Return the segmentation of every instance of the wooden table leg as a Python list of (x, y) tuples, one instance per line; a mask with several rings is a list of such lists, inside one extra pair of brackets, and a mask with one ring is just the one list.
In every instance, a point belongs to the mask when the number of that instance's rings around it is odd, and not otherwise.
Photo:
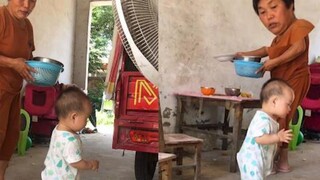
[(171, 180), (172, 178), (172, 161), (176, 156), (173, 154), (163, 153), (159, 153), (158, 157), (159, 161), (158, 160), (159, 166), (158, 168), (159, 172), (159, 180)]
[[(175, 149), (176, 159), (176, 164), (177, 166), (181, 166), (183, 163), (183, 148), (179, 147)], [(182, 175), (182, 173), (181, 169), (177, 169), (179, 170), (176, 170), (176, 174), (178, 175)]]
[(202, 147), (202, 143), (197, 145), (196, 144), (195, 150), (194, 161), (196, 165), (194, 175), (194, 180), (196, 180), (200, 179), (201, 167), (201, 157)]
[[(225, 110), (224, 117), (224, 121), (222, 129), (224, 135), (228, 135), (229, 131), (229, 111), (226, 107)], [(222, 150), (227, 150), (228, 146), (228, 138), (223, 138), (222, 141)]]
[(182, 110), (183, 106), (182, 101), (182, 97), (179, 97), (178, 95), (177, 102), (177, 111), (176, 124), (177, 132), (182, 133), (182, 129), (181, 129), (183, 122), (183, 117)]
[(160, 161), (159, 167), (161, 168), (160, 171), (161, 171), (160, 174), (160, 180), (171, 180), (172, 178), (172, 163), (170, 159), (169, 161), (161, 162)]
[(233, 123), (233, 144), (231, 152), (230, 170), (230, 172), (236, 172), (237, 170), (237, 164), (236, 155), (239, 149), (240, 145), (241, 130), (243, 115), (243, 108), (240, 104), (236, 104), (234, 107), (235, 113), (235, 117)]

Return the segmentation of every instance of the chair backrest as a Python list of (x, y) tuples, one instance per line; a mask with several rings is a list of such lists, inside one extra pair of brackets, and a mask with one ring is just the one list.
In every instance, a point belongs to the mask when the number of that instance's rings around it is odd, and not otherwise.
[(292, 139), (289, 144), (290, 151), (291, 150), (295, 150), (297, 145), (299, 133), (300, 133), (300, 130), (303, 117), (303, 110), (301, 106), (298, 106), (296, 111), (295, 115), (291, 121), (289, 125), (290, 129), (292, 129), (293, 138)]
[(28, 113), (23, 109), (20, 110), (21, 118), (21, 127), (20, 131), (25, 131), (23, 132), (28, 131), (29, 131), (30, 125), (30, 117)]
[(28, 113), (23, 109), (20, 110), (21, 120), (21, 128), (18, 142), (17, 147), (19, 156), (20, 155), (25, 155), (26, 149), (27, 151), (27, 146), (28, 136), (30, 124), (30, 117)]
[(57, 117), (54, 108), (55, 103), (57, 98), (61, 92), (63, 84), (57, 84), (54, 86), (46, 87), (36, 86), (31, 84), (27, 84), (25, 90), (24, 107), (26, 110), (30, 115), (41, 116), (45, 118), (54, 119), (58, 118)]

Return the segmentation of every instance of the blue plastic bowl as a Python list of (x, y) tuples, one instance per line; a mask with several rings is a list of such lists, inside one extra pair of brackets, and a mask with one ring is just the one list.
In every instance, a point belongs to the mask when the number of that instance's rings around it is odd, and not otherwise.
[(58, 79), (60, 74), (63, 70), (63, 67), (53, 63), (38, 61), (31, 61), (26, 61), (26, 63), (31, 67), (35, 69), (37, 71), (34, 73), (32, 73), (32, 75), (35, 80), (32, 82), (31, 83), (37, 86), (51, 86), (55, 85)]
[(256, 74), (256, 72), (259, 68), (263, 66), (263, 64), (258, 62), (248, 61), (239, 60), (235, 60), (234, 62), (236, 74), (240, 76), (254, 78), (262, 78), (264, 73), (260, 72)]

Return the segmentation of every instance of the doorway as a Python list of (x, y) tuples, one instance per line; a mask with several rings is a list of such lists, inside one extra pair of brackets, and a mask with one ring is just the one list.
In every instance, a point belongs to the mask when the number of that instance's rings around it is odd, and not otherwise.
[(105, 85), (105, 77), (106, 77), (108, 61), (112, 47), (112, 41), (114, 25), (114, 19), (113, 14), (112, 5), (111, 1), (95, 1), (90, 3), (90, 12), (88, 28), (88, 40), (87, 45), (88, 49), (87, 60), (88, 68), (87, 85), (87, 89), (88, 95), (93, 105), (93, 112), (90, 117), (90, 121), (94, 129), (95, 129), (98, 124), (104, 125), (113, 124), (113, 112), (112, 103), (104, 99), (103, 97)]

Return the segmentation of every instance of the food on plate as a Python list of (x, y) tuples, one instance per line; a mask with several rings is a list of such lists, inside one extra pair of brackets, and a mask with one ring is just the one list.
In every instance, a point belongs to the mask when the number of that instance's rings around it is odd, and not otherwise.
[(248, 98), (252, 98), (253, 97), (252, 93), (248, 92), (241, 92), (240, 95), (240, 97)]

